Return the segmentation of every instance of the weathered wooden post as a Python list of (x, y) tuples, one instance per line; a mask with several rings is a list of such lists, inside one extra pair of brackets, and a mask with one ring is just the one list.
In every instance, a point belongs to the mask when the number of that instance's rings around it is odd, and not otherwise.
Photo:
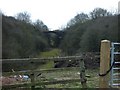
[(34, 74), (33, 72), (30, 76), (31, 80), (31, 85), (32, 83), (31, 90), (34, 90), (35, 89), (35, 85), (34, 84), (35, 80), (34, 77), (35, 79)]
[(80, 79), (82, 86), (82, 88), (87, 88), (86, 80), (87, 82), (87, 80), (85, 76), (86, 76), (85, 73), (85, 72), (84, 59), (80, 59)]
[(99, 80), (99, 88), (109, 88), (109, 73), (106, 72), (109, 70), (110, 66), (110, 41), (108, 40), (102, 40), (101, 42), (100, 55), (100, 72), (99, 77), (100, 75)]
[[(34, 71), (33, 73), (34, 68), (31, 69), (32, 71), (30, 75), (31, 83), (31, 90), (34, 90), (35, 88), (34, 81), (35, 83), (35, 78)], [(32, 67), (33, 67), (34, 62), (32, 61), (30, 62)]]

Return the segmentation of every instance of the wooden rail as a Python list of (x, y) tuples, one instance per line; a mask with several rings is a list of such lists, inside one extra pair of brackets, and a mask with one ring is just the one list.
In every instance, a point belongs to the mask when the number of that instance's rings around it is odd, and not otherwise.
[[(2, 59), (2, 62), (5, 63), (10, 63), (11, 61), (14, 62), (20, 62), (24, 61), (31, 62), (40, 62), (53, 61), (67, 61), (72, 60), (73, 61), (87, 58), (88, 53), (89, 54), (93, 54), (95, 55), (91, 58), (99, 58), (100, 57), (99, 52), (94, 52), (96, 53), (91, 52), (93, 53), (88, 52), (86, 53), (84, 53), (79, 56), (72, 56), (58, 57), (54, 57), (40, 58), (29, 58), (15, 59)], [(83, 56), (83, 54), (84, 54), (84, 55)]]
[(9, 72), (3, 72), (2, 75), (4, 76), (17, 75), (28, 75), (32, 73), (30, 72), (35, 73), (39, 73), (52, 72), (57, 71), (70, 70), (79, 70), (81, 68), (77, 67), (69, 67), (65, 68), (56, 68), (48, 69), (34, 70), (29, 70), (23, 71)]
[(83, 58), (82, 56), (68, 56), (64, 57), (55, 57), (41, 58), (31, 58), (17, 59), (2, 59), (3, 64), (4, 62), (8, 63), (12, 61), (13, 63), (14, 61), (17, 62), (25, 61), (30, 62), (40, 62), (53, 61), (64, 61), (75, 60), (79, 60)]

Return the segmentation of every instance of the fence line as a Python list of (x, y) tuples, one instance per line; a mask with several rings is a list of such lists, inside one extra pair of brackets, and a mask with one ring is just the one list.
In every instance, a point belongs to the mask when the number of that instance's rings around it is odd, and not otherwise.
[(2, 59), (2, 62), (7, 62), (8, 63), (12, 61), (18, 62), (21, 61), (28, 61), (41, 62), (45, 62), (43, 61), (47, 62), (45, 61), (52, 61), (50, 60), (57, 61), (67, 61), (72, 60), (76, 60), (80, 59), (78, 60), (86, 58), (88, 54), (94, 54), (94, 57), (92, 58), (99, 58), (100, 57), (99, 53), (100, 54), (99, 52), (87, 52), (85, 53), (80, 53), (80, 55), (78, 56), (72, 56), (58, 57), (60, 56), (55, 57), (51, 57), (43, 58), (45, 57), (41, 58), (29, 58), (15, 59)]
[[(20, 87), (27, 86), (31, 86), (32, 89), (34, 89), (36, 85), (42, 85), (46, 84), (44, 85), (51, 84), (64, 83), (77, 82), (81, 82), (83, 88), (87, 88), (86, 80), (87, 82), (87, 80), (85, 76), (85, 73), (84, 60), (87, 56), (87, 54), (83, 53), (85, 54), (81, 54), (80, 56), (72, 56), (60, 57), (56, 57), (40, 58), (33, 58), (17, 59), (2, 59), (2, 62), (5, 63), (18, 62), (16, 63), (22, 62), (26, 62), (27, 60), (27, 63), (31, 63), (33, 64), (35, 62), (39, 62), (54, 61), (74, 61), (72, 60), (77, 61), (79, 61), (80, 67), (76, 68), (77, 67), (67, 68), (53, 68), (48, 70), (44, 69), (38, 70), (29, 70), (25, 71), (9, 72), (3, 72), (4, 77), (5, 76), (14, 75), (29, 75), (31, 79), (31, 83), (26, 84), (25, 82), (25, 84), (5, 85), (4, 84), (3, 88), (12, 87), (10, 88), (15, 87)], [(59, 81), (45, 82), (37, 82), (36, 84), (35, 79), (35, 73), (39, 73), (48, 72), (55, 71), (68, 70), (72, 70), (74, 69), (81, 69), (79, 70), (80, 72), (80, 78), (78, 79), (60, 80)], [(99, 58), (99, 55), (97, 55), (92, 58)]]
[[(79, 61), (80, 66), (79, 70), (80, 68), (80, 78), (78, 79), (61, 80), (55, 81), (38, 82), (35, 82), (35, 73), (47, 72), (64, 70), (66, 69), (67, 70), (73, 70), (69, 68), (65, 69), (67, 68), (61, 68), (46, 70), (31, 70), (19, 72), (3, 72), (3, 75), (7, 75), (20, 74), (31, 74), (29, 75), (31, 79), (31, 83), (16, 84), (14, 85), (5, 85), (1, 87), (5, 88), (16, 87), (31, 86), (31, 89), (34, 89), (36, 85), (45, 85), (52, 84), (72, 82), (81, 82), (81, 84), (83, 88), (87, 88), (87, 83), (86, 85), (87, 80), (85, 76), (85, 74), (84, 59), (85, 59), (90, 56), (85, 53), (81, 53), (83, 54), (80, 54), (80, 56), (72, 56), (60, 57), (56, 57), (40, 58), (33, 58), (17, 59), (2, 59), (3, 64), (4, 63), (19, 62), (23, 62), (27, 61), (29, 63), (33, 64), (34, 62), (38, 62), (55, 61), (70, 61), (74, 60), (75, 61)], [(100, 58), (100, 72), (99, 77), (100, 75), (99, 82), (99, 87), (102, 88), (109, 88), (109, 76), (110, 64), (109, 66), (110, 62), (110, 41), (106, 40), (102, 40), (104, 41), (101, 41), (101, 51), (99, 56), (97, 52), (96, 54), (98, 55), (92, 56), (92, 58)]]

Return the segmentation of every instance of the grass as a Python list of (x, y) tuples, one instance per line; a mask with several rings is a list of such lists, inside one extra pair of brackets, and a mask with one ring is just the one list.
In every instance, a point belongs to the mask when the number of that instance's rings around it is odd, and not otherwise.
[[(67, 70), (59, 71), (51, 72), (47, 73), (47, 72), (42, 74), (42, 75), (44, 78), (44, 80), (52, 81), (53, 80), (58, 80), (67, 79), (71, 79), (80, 78), (80, 77), (79, 73), (78, 75), (79, 69), (75, 69), (77, 70), (73, 70), (67, 71), (69, 70), (65, 71)], [(99, 74), (99, 69), (89, 69), (87, 70), (86, 71), (86, 75), (90, 76), (91, 77), (87, 78), (88, 82), (87, 80), (87, 86), (90, 88), (98, 88), (99, 83), (98, 72)], [(50, 85), (46, 85), (47, 88), (82, 88), (81, 83), (79, 82), (71, 82), (73, 83), (61, 84), (56, 84)], [(60, 50), (58, 49), (52, 49), (52, 50), (45, 52), (39, 53), (41, 54), (37, 57), (55, 57), (60, 55)], [(45, 64), (39, 67), (38, 69), (49, 69), (54, 67), (54, 62), (52, 61), (50, 61)], [(39, 78), (36, 79), (41, 81), (41, 79)]]
[[(80, 74), (78, 74), (80, 70), (79, 68), (75, 69), (67, 70), (55, 71), (51, 72), (47, 72), (41, 73), (43, 74), (39, 76), (34, 80), (38, 80), (35, 82), (50, 81), (54, 81), (68, 79), (78, 79), (80, 78)], [(99, 69), (87, 69), (86, 71), (86, 75), (90, 77), (87, 77), (87, 84), (88, 88), (98, 88), (99, 83), (99, 79), (98, 72), (99, 74)], [(60, 84), (44, 85), (46, 88), (82, 88), (82, 86), (80, 82), (71, 82), (73, 83)], [(45, 52), (40, 53), (38, 56), (39, 57), (52, 57), (59, 56), (60, 54), (60, 50), (58, 49), (53, 49), (53, 50)], [(54, 67), (54, 62), (52, 61), (50, 61), (38, 67), (37, 70), (42, 69), (49, 69)], [(40, 88), (39, 87), (41, 88), (41, 86), (36, 86), (36, 87)]]
[[(79, 73), (78, 75), (79, 69), (75, 69), (77, 70), (71, 70), (67, 71), (69, 70), (65, 71), (67, 70), (62, 71), (58, 71), (46, 73), (44, 73), (41, 75), (45, 77), (43, 78), (48, 81), (53, 81), (54, 79), (54, 81), (58, 80), (69, 79), (75, 79), (80, 78), (80, 77)], [(98, 75), (99, 69), (89, 69), (87, 70), (86, 71), (86, 75), (90, 75), (89, 76), (87, 79), (87, 84), (88, 88), (98, 88), (99, 86), (98, 87), (99, 83), (99, 76)], [(82, 86), (80, 82), (71, 82), (73, 83), (60, 84), (46, 85), (46, 88), (82, 88)], [(40, 80), (40, 78), (36, 79), (39, 80)]]
[(95, 69), (90, 69), (86, 70), (86, 74), (89, 74), (90, 76), (91, 77), (86, 79), (88, 80), (87, 83), (88, 87), (91, 88), (99, 88), (99, 68)]
[[(40, 57), (55, 57), (60, 55), (60, 49), (52, 49), (52, 50), (44, 52), (42, 52), (37, 56)], [(51, 61), (47, 62), (47, 63), (42, 65), (39, 67), (37, 68), (40, 69), (47, 69), (55, 67), (54, 66), (54, 61)]]
[(52, 50), (44, 52), (42, 52), (37, 56), (40, 57), (55, 57), (60, 55), (60, 49), (52, 49)]

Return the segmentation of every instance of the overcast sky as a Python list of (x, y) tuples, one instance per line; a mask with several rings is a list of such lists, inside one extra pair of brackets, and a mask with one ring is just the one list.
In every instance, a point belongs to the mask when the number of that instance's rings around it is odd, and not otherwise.
[(95, 8), (98, 7), (106, 9), (109, 11), (115, 11), (113, 10), (118, 9), (118, 4), (119, 0), (0, 0), (0, 8), (3, 13), (8, 16), (15, 16), (17, 13), (26, 11), (31, 14), (31, 17), (32, 21), (36, 21), (34, 20), (38, 19), (42, 20), (51, 30), (59, 29), (62, 26), (66, 25), (68, 21), (72, 18), (78, 13), (79, 13), (83, 12), (88, 14), (91, 11)]

